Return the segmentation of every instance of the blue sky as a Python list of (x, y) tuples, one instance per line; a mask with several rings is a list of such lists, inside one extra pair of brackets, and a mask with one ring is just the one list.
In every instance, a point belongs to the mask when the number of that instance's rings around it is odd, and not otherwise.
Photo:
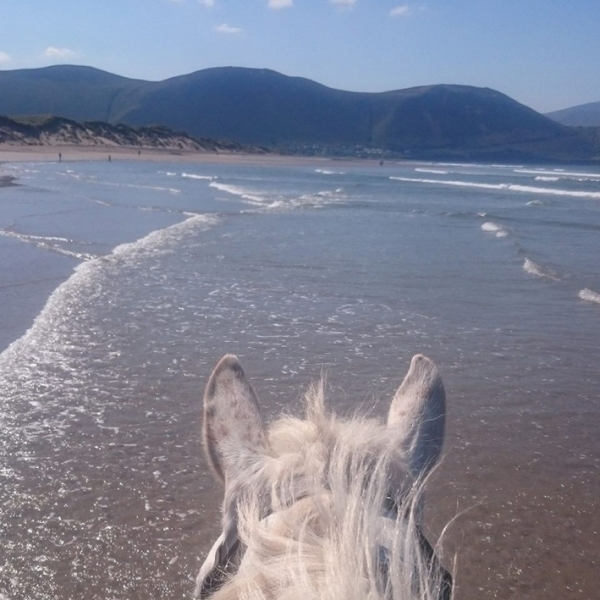
[(130, 77), (158, 80), (210, 67), (231, 65), (274, 69), (285, 74), (306, 77), (332, 87), (356, 91), (381, 91), (437, 83), (455, 83), (492, 87), (542, 112), (600, 100), (600, 0), (426, 0), (419, 2), (393, 0), (0, 0), (0, 69), (34, 68), (54, 64), (85, 64)]

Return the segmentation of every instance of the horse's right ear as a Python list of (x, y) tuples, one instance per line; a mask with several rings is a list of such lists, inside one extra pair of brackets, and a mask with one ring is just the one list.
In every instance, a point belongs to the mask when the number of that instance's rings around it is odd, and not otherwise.
[(208, 461), (218, 476), (223, 480), (227, 480), (227, 474), (236, 468), (235, 459), (236, 451), (257, 449), (263, 446), (264, 435), (257, 397), (236, 356), (226, 355), (220, 361), (215, 368), (207, 384), (204, 396), (204, 415), (203, 434), (205, 451)]
[(422, 355), (415, 355), (412, 360), (410, 367), (391, 404), (388, 419), (388, 426), (394, 428), (398, 433), (403, 453), (412, 472), (417, 478), (425, 475), (439, 459), (444, 438), (446, 409), (445, 402), (445, 392), (441, 377), (434, 362)]

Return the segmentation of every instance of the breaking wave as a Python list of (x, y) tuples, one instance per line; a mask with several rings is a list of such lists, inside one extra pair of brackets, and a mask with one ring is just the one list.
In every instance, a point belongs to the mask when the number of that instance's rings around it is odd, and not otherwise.
[[(73, 316), (69, 307), (80, 302), (82, 297), (92, 299), (99, 295), (102, 280), (107, 277), (116, 269), (135, 267), (143, 257), (169, 252), (184, 236), (201, 229), (206, 229), (216, 224), (218, 220), (214, 215), (194, 215), (179, 223), (153, 232), (136, 241), (119, 245), (108, 255), (92, 259), (78, 265), (71, 276), (53, 291), (42, 310), (35, 319), (30, 329), (20, 338), (11, 344), (0, 356), (0, 376), (2, 373), (7, 361), (37, 341), (52, 339), (59, 335), (60, 327), (57, 327), (57, 320), (68, 322)], [(56, 348), (60, 345), (57, 338)]]
[(407, 182), (433, 184), (463, 187), (468, 187), (495, 190), (504, 190), (528, 193), (555, 195), (570, 197), (600, 199), (600, 192), (577, 191), (551, 188), (541, 188), (516, 184), (500, 183), (502, 184), (490, 184), (456, 180), (441, 180), (414, 178), (410, 178), (394, 176), (390, 176), (390, 180), (395, 180)]
[(318, 173), (325, 175), (345, 175), (346, 173), (347, 172), (341, 171), (336, 171), (321, 169), (315, 169), (315, 172)]
[(186, 173), (185, 172), (181, 174), (181, 177), (186, 178), (198, 180), (207, 180), (211, 181), (217, 178), (216, 177), (210, 176), (192, 174)]
[(250, 203), (257, 205), (263, 205), (269, 201), (265, 196), (258, 195), (258, 193), (243, 187), (226, 184), (216, 183), (212, 181), (209, 186), (220, 191), (240, 197)]
[(429, 173), (436, 174), (448, 174), (449, 172), (445, 170), (430, 169), (422, 168), (415, 168), (414, 170), (417, 172)]
[[(600, 173), (568, 172), (562, 169), (554, 169), (554, 171), (526, 169), (515, 169), (513, 172), (525, 174), (533, 174), (539, 176), (535, 178), (547, 176), (553, 179), (546, 179), (549, 180), (557, 180), (561, 178), (574, 178), (584, 180), (600, 181)], [(560, 173), (560, 177), (556, 177), (556, 173)]]
[(343, 188), (337, 188), (334, 190), (326, 190), (291, 198), (276, 194), (268, 196), (254, 190), (229, 184), (217, 183), (213, 181), (209, 186), (224, 192), (237, 196), (257, 208), (242, 212), (260, 212), (277, 210), (281, 211), (299, 208), (320, 208), (326, 205), (339, 203), (347, 200), (347, 196), (343, 192)]

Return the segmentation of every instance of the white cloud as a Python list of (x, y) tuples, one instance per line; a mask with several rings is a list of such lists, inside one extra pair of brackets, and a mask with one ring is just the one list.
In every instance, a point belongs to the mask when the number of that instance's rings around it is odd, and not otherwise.
[(407, 5), (402, 5), (394, 8), (390, 10), (389, 16), (392, 17), (399, 17), (408, 16), (412, 12), (410, 7)]
[(226, 34), (238, 34), (244, 31), (240, 28), (231, 26), (225, 23), (215, 27), (215, 31), (219, 33)]
[(53, 61), (59, 61), (68, 60), (76, 57), (77, 53), (71, 49), (65, 48), (60, 48), (49, 46), (44, 51), (44, 57)]
[(267, 6), (272, 9), (281, 9), (288, 8), (293, 6), (293, 0), (267, 0)]
[(215, 6), (215, 0), (198, 0), (198, 3), (208, 8), (211, 8)]
[(335, 5), (347, 7), (350, 7), (356, 4), (357, 0), (330, 0), (330, 3)]
[(0, 64), (5, 64), (10, 62), (11, 60), (11, 58), (9, 54), (5, 52), (1, 51), (0, 52)]

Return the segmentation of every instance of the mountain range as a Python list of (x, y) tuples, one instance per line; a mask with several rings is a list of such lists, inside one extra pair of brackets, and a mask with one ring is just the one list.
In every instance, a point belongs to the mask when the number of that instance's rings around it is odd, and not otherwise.
[(545, 114), (550, 118), (564, 125), (573, 126), (587, 126), (600, 127), (600, 101), (576, 106)]
[(271, 70), (229, 67), (207, 69), (157, 82), (130, 79), (85, 66), (55, 66), (38, 69), (0, 71), (0, 114), (10, 116), (50, 114), (78, 121), (102, 121), (136, 127), (159, 125), (200, 138), (234, 140), (239, 143), (263, 146), (279, 151), (309, 154), (398, 155), (423, 158), (478, 158), (494, 160), (544, 160), (579, 161), (600, 160), (600, 130), (581, 130), (565, 126), (492, 89), (457, 85), (435, 85), (378, 93), (361, 93), (336, 90), (303, 78), (285, 76)]

